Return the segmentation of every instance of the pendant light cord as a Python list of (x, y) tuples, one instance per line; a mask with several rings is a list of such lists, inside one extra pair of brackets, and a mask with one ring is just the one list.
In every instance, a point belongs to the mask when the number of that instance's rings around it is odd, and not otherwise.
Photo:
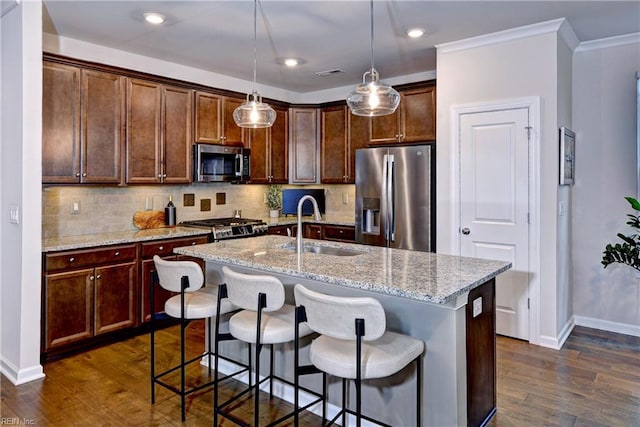
[(370, 31), (371, 49), (371, 70), (374, 70), (374, 29), (373, 0), (371, 0), (370, 5), (370, 14), (371, 24), (370, 28), (371, 32)]
[(254, 43), (253, 50), (254, 62), (253, 85), (253, 89), (255, 92), (256, 88), (257, 63), (257, 46), (256, 48), (257, 41), (256, 43), (257, 37), (257, 0), (254, 0)]

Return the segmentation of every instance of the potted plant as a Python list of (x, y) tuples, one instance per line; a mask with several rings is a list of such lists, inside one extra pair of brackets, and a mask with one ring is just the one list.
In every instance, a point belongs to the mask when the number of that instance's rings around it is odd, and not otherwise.
[(276, 185), (269, 185), (267, 193), (267, 204), (270, 210), (270, 218), (277, 218), (279, 215), (279, 210), (281, 206), (281, 190), (280, 186)]
[(624, 242), (613, 244), (607, 244), (603, 253), (603, 257), (601, 262), (605, 268), (609, 265), (615, 263), (619, 263), (628, 265), (636, 270), (640, 271), (640, 235), (638, 231), (640, 228), (640, 202), (634, 198), (630, 197), (624, 197), (636, 212), (635, 214), (628, 214), (629, 221), (625, 222), (635, 231), (633, 233), (626, 235), (619, 233), (616, 235)]

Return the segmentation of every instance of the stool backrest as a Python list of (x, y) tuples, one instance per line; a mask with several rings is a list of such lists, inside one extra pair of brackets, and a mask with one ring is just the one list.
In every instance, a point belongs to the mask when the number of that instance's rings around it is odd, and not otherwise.
[(258, 307), (258, 295), (263, 292), (266, 296), (266, 301), (267, 305), (263, 311), (274, 311), (278, 310), (284, 305), (285, 299), (284, 287), (281, 281), (275, 277), (267, 275), (253, 275), (237, 272), (223, 265), (222, 270), (224, 283), (226, 283), (228, 297), (231, 303), (236, 306), (246, 310), (256, 311)]
[(319, 293), (306, 288), (302, 285), (296, 284), (294, 290), (296, 305), (305, 307), (308, 327), (318, 333), (340, 339), (351, 340), (356, 339), (355, 324), (355, 319), (365, 319), (365, 331), (364, 340), (371, 341), (380, 338), (386, 330), (386, 321), (384, 309), (377, 299), (366, 297), (341, 297)]
[(172, 292), (181, 292), (181, 281), (183, 276), (187, 276), (189, 280), (189, 287), (184, 291), (191, 292), (199, 290), (202, 286), (204, 282), (204, 275), (201, 266), (193, 261), (171, 261), (165, 260), (156, 255), (153, 258), (160, 285), (165, 289)]

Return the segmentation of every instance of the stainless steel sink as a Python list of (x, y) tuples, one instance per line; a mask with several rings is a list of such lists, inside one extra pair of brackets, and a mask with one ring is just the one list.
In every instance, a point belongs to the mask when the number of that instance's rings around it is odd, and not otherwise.
[[(303, 251), (309, 253), (322, 254), (326, 255), (341, 256), (357, 256), (366, 252), (361, 251), (348, 249), (344, 248), (340, 248), (328, 246), (314, 245), (307, 245), (309, 244), (303, 246)], [(284, 249), (295, 251), (296, 249), (295, 245), (288, 244), (283, 246)]]

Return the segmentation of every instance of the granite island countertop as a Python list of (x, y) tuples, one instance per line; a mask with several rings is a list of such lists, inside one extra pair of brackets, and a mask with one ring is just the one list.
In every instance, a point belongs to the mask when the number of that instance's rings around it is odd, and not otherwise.
[(42, 244), (42, 252), (49, 252), (80, 249), (91, 247), (133, 243), (146, 241), (195, 236), (201, 235), (206, 236), (211, 232), (203, 229), (176, 226), (178, 227), (172, 227), (138, 230), (90, 234), (43, 239)]
[(173, 249), (175, 253), (200, 258), (210, 262), (219, 262), (257, 269), (267, 273), (271, 272), (402, 297), (437, 304), (453, 304), (458, 297), (512, 267), (510, 262), (487, 260), (371, 246), (304, 239), (306, 244), (354, 250), (362, 253), (355, 256), (340, 256), (309, 253), (303, 253), (299, 260), (295, 251), (286, 247), (295, 246), (295, 239), (281, 236), (269, 235), (244, 239), (237, 239)]

